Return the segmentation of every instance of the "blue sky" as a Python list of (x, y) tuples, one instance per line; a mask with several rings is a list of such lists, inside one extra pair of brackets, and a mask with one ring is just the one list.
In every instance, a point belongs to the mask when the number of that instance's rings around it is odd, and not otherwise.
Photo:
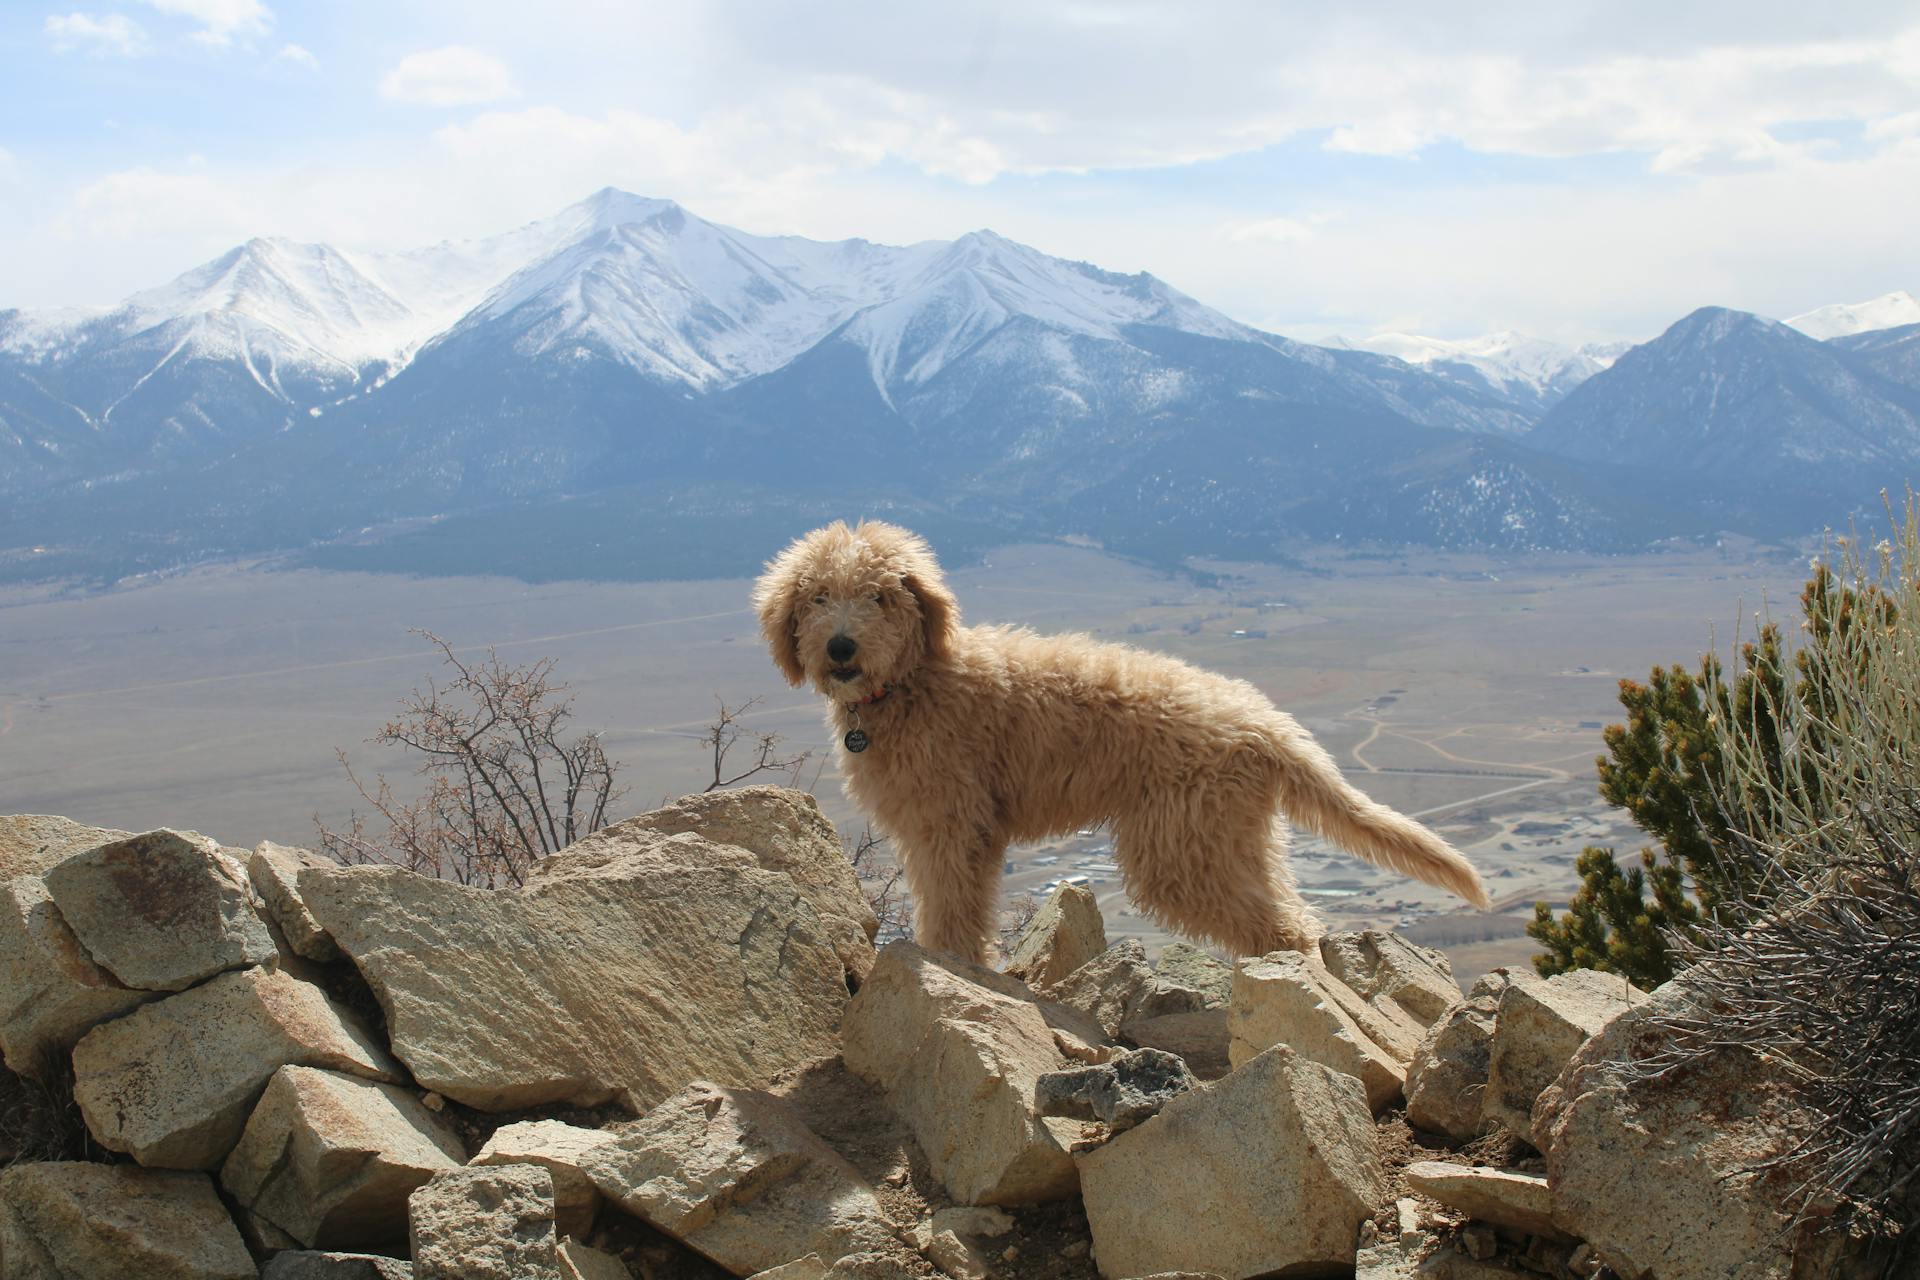
[(990, 3), (971, 6), (737, 3), (270, 3), (266, 0), (7, 0), (0, 21), (0, 307), (109, 303), (260, 233), (385, 249), (490, 233), (547, 214), (605, 184), (677, 199), (700, 215), (754, 232), (903, 241), (951, 237), (978, 226), (1117, 270), (1148, 270), (1242, 320), (1302, 336), (1400, 329), (1453, 338), (1506, 327), (1565, 340), (1648, 336), (1699, 304), (1733, 305), (1776, 316), (1920, 284), (1920, 11), (1907, 4), (1594, 4)]

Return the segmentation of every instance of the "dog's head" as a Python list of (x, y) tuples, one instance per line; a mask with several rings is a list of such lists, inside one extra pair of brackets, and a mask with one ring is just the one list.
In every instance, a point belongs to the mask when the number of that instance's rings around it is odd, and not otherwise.
[(831, 697), (850, 702), (871, 696), (926, 662), (946, 659), (958, 626), (958, 608), (925, 541), (905, 529), (867, 520), (854, 527), (839, 521), (801, 537), (767, 565), (754, 590), (754, 604), (774, 661), (791, 685), (810, 683)]

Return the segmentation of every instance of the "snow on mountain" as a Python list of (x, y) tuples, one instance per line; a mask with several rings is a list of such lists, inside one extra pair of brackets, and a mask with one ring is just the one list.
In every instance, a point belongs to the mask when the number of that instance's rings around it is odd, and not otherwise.
[(1920, 298), (1907, 291), (1896, 291), (1869, 301), (1855, 304), (1835, 304), (1815, 309), (1787, 320), (1787, 325), (1817, 340), (1825, 340), (1866, 332), (1920, 323)]
[(1588, 378), (1610, 366), (1632, 343), (1588, 344), (1574, 348), (1507, 330), (1474, 338), (1451, 340), (1404, 333), (1381, 333), (1357, 341), (1335, 338), (1321, 344), (1391, 356), (1431, 372), (1459, 379), (1477, 379), (1488, 388), (1507, 398), (1549, 406)]

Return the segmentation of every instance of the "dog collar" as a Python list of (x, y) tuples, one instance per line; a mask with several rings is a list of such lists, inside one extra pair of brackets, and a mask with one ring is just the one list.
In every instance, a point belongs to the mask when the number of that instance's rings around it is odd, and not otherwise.
[(850, 730), (843, 738), (843, 744), (847, 750), (856, 754), (865, 751), (870, 744), (870, 737), (859, 725), (859, 711), (861, 707), (879, 703), (892, 693), (892, 684), (884, 684), (878, 691), (868, 696), (845, 705), (852, 723)]
[(891, 694), (893, 687), (890, 683), (884, 685), (876, 692), (850, 703), (846, 704), (850, 710), (863, 706), (874, 704), (885, 699)]

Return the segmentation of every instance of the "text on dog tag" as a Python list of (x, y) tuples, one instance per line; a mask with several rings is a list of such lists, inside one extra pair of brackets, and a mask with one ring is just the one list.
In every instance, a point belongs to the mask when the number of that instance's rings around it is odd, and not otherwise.
[(848, 751), (855, 753), (861, 753), (868, 747), (870, 740), (867, 734), (862, 730), (857, 728), (848, 732), (843, 739), (844, 745)]

